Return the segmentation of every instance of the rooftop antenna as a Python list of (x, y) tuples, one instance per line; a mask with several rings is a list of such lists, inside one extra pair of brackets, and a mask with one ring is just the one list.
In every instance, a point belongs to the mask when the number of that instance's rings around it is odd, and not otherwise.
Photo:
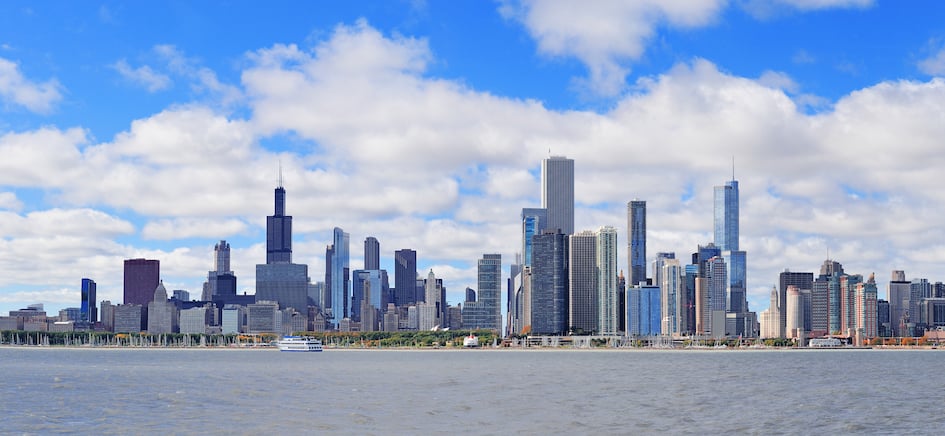
[(279, 169), (278, 186), (279, 188), (283, 188), (283, 176), (281, 160), (280, 158), (279, 163)]

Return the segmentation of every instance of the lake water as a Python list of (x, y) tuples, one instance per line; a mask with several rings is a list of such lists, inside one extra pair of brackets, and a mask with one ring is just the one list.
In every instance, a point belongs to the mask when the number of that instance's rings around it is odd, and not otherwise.
[(688, 351), (566, 350), (432, 350), (428, 351), (328, 350), (322, 353), (283, 353), (267, 350), (84, 349), (2, 347), (0, 351), (0, 434), (96, 433), (117, 434), (199, 433), (218, 434), (543, 434), (716, 434), (725, 433), (780, 434), (941, 434), (945, 429), (945, 350)]

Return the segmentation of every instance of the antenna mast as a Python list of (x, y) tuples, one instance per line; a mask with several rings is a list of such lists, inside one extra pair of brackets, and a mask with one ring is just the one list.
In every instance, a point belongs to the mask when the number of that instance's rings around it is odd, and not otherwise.
[(279, 167), (278, 186), (279, 188), (283, 188), (283, 174), (281, 160), (280, 158), (279, 163)]

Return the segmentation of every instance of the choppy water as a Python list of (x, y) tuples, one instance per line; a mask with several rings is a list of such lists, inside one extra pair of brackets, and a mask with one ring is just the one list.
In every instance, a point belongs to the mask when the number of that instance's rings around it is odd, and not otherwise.
[(212, 350), (0, 348), (0, 433), (213, 434), (515, 434), (716, 434), (733, 432), (755, 434), (941, 434), (945, 429), (943, 395), (945, 388), (945, 351), (820, 350), (816, 351), (515, 351), (504, 350), (404, 351), (326, 351), (322, 353), (286, 353), (258, 350)]

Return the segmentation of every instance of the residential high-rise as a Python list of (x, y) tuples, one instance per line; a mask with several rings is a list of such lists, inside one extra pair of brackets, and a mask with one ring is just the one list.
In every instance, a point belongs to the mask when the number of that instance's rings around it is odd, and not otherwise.
[(481, 303), (487, 319), (487, 324), (480, 327), (494, 329), (500, 332), (502, 327), (501, 304), (502, 286), (501, 263), (501, 254), (485, 254), (479, 259), (477, 269), (478, 285), (477, 302)]
[(661, 332), (666, 335), (678, 336), (687, 330), (685, 307), (686, 305), (684, 271), (677, 259), (664, 259), (660, 276), (662, 281), (658, 284), (661, 292)]
[(596, 235), (597, 239), (598, 295), (599, 301), (598, 308), (599, 312), (598, 319), (598, 333), (602, 335), (616, 335), (621, 328), (616, 324), (618, 320), (617, 287), (616, 283), (617, 277), (617, 230), (611, 226), (600, 227)]
[(646, 201), (638, 200), (629, 201), (627, 206), (628, 224), (628, 254), (630, 278), (629, 285), (634, 286), (646, 280)]
[(870, 274), (869, 278), (865, 283), (861, 282), (857, 284), (856, 293), (856, 316), (855, 329), (863, 334), (865, 338), (873, 338), (878, 336), (877, 308), (878, 292), (874, 274)]
[[(652, 263), (652, 272), (653, 276), (649, 283), (655, 286), (662, 286), (662, 273), (663, 267), (666, 261), (671, 259), (675, 259), (675, 252), (657, 252)], [(643, 281), (645, 285), (648, 281), (645, 277)], [(636, 285), (640, 283), (634, 283), (631, 285)]]
[(599, 277), (597, 261), (597, 236), (593, 231), (586, 230), (570, 236), (569, 241), (569, 329), (576, 333), (584, 333), (597, 332), (599, 327), (599, 292), (598, 281)]
[(566, 333), (568, 329), (568, 243), (568, 235), (563, 234), (559, 228), (555, 230), (546, 230), (543, 234), (534, 236), (533, 241), (533, 259), (530, 275), (531, 280), (530, 289), (530, 312), (531, 332), (535, 334), (557, 335)]
[(83, 278), (81, 281), (81, 292), (80, 321), (84, 323), (93, 324), (98, 321), (96, 292), (96, 282), (91, 279)]
[(787, 312), (785, 308), (787, 307), (787, 287), (794, 285), (800, 290), (806, 290), (811, 291), (813, 288), (813, 272), (793, 272), (785, 269), (779, 276), (779, 289), (778, 287), (779, 299), (778, 304), (781, 309), (780, 316), (779, 337), (788, 337), (787, 322)]
[(160, 264), (158, 260), (149, 260), (148, 259), (129, 259), (124, 261), (123, 304), (136, 304), (145, 307), (153, 300), (155, 290), (160, 282)]
[(627, 321), (626, 331), (628, 335), (635, 336), (652, 336), (661, 335), (661, 305), (660, 288), (657, 286), (639, 284), (627, 289), (627, 313), (626, 317)]
[(291, 246), (292, 236), (292, 217), (285, 215), (285, 207), (286, 191), (282, 185), (281, 170), (279, 183), (275, 191), (275, 203), (274, 214), (267, 217), (267, 255), (266, 264), (279, 263), (291, 263), (291, 258), (292, 250)]
[[(804, 321), (805, 323), (805, 308), (802, 291), (797, 285), (788, 285), (786, 291), (786, 304), (782, 311), (787, 313), (784, 335), (783, 337), (790, 338), (800, 338), (801, 334), (805, 332)], [(780, 300), (780, 289), (779, 292), (779, 298)]]
[(341, 320), (350, 316), (349, 298), (350, 294), (350, 235), (336, 226), (333, 230), (333, 243), (330, 249), (330, 268), (326, 268), (326, 281), (327, 291), (331, 297), (330, 306), (328, 306), (331, 322), (337, 326)]
[(416, 288), (417, 272), (417, 254), (415, 250), (407, 249), (404, 249), (395, 251), (394, 258), (395, 288), (394, 292), (395, 298), (395, 304), (399, 307), (406, 306), (417, 302)]
[(364, 270), (380, 270), (380, 251), (379, 242), (374, 236), (368, 236), (364, 242)]
[(571, 235), (574, 231), (574, 160), (559, 156), (552, 156), (542, 161), (542, 208), (547, 209), (548, 224), (545, 228), (549, 230), (560, 229), (564, 235)]

